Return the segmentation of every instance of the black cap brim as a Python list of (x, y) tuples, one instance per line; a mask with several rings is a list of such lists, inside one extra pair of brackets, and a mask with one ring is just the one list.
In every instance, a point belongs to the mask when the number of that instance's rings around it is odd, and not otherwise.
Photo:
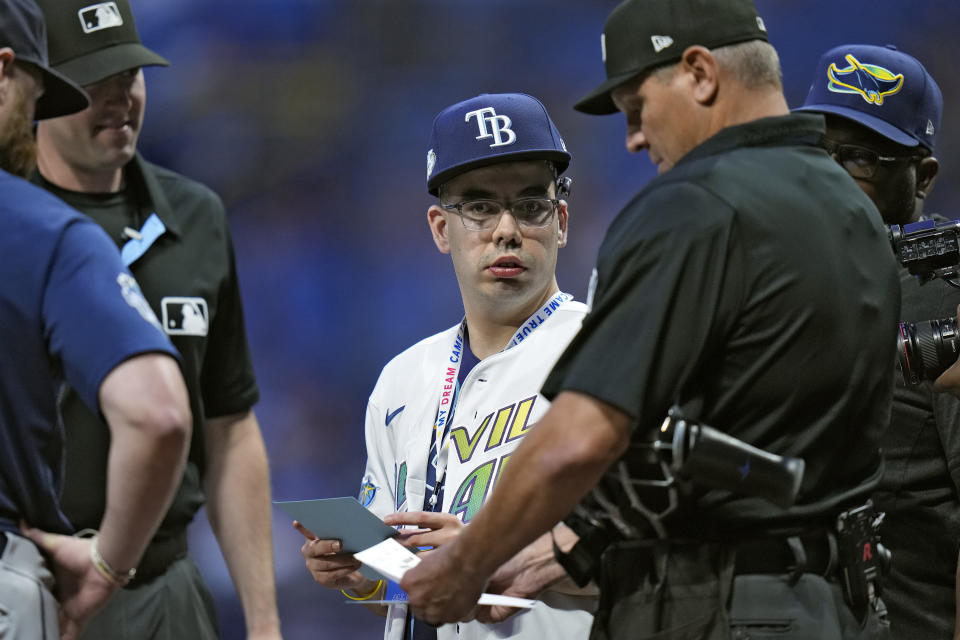
[(89, 97), (82, 88), (60, 73), (43, 65), (42, 62), (22, 56), (18, 60), (29, 63), (41, 73), (44, 85), (44, 92), (37, 101), (35, 109), (35, 120), (40, 120), (69, 115), (86, 109), (90, 103)]
[(645, 70), (632, 70), (610, 77), (574, 105), (575, 110), (592, 115), (607, 115), (619, 112), (612, 99), (611, 92), (616, 88), (641, 74)]
[(122, 43), (79, 56), (56, 65), (56, 69), (82, 86), (94, 84), (111, 76), (131, 69), (149, 66), (169, 66), (169, 61), (138, 43)]
[(866, 127), (871, 130), (896, 143), (908, 147), (927, 146), (913, 136), (882, 119), (861, 111), (840, 105), (826, 104), (811, 104), (792, 109), (796, 112), (810, 112), (836, 115), (855, 122)]

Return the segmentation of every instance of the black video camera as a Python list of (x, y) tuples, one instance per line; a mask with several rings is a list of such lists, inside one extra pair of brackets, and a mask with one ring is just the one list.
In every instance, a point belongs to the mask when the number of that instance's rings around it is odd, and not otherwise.
[[(925, 220), (901, 226), (891, 225), (888, 232), (890, 242), (899, 261), (910, 273), (925, 282), (935, 278), (941, 278), (954, 287), (960, 287), (957, 277), (960, 270), (960, 219), (943, 221)], [(900, 323), (898, 335), (898, 363), (905, 384), (918, 384), (922, 381), (935, 379), (954, 363), (960, 353), (960, 338), (955, 317), (914, 323)]]
[(905, 384), (918, 384), (924, 380), (934, 380), (957, 361), (960, 350), (960, 337), (956, 317), (914, 323), (900, 323), (898, 337), (898, 362), (903, 380)]
[(960, 220), (950, 220), (938, 222), (931, 219), (905, 225), (890, 225), (888, 235), (893, 249), (899, 261), (911, 274), (916, 276), (923, 282), (936, 278), (942, 278), (954, 286), (960, 287), (956, 279), (960, 262)]

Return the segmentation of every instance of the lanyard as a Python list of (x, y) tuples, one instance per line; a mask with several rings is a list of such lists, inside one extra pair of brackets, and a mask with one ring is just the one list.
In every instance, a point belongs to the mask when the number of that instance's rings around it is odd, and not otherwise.
[[(448, 357), (443, 364), (443, 372), (440, 382), (440, 397), (431, 436), (428, 465), (427, 503), (431, 510), (437, 510), (438, 495), (440, 495), (447, 462), (447, 438), (451, 421), (460, 395), (458, 380), (465, 346), (466, 318), (460, 324)], [(431, 487), (429, 481), (430, 471), (434, 471), (433, 486)], [(438, 442), (438, 433), (441, 434)]]
[(121, 257), (125, 265), (129, 267), (141, 257), (166, 230), (165, 226), (156, 213), (152, 213), (147, 219), (137, 235), (129, 240), (121, 249)]
[[(448, 458), (450, 425), (461, 394), (458, 388), (458, 379), (465, 346), (466, 318), (461, 323), (452, 345), (449, 357), (443, 364), (443, 372), (440, 382), (440, 397), (431, 440), (431, 452), (440, 432), (440, 438), (436, 453), (436, 461), (428, 460), (428, 465), (433, 463), (435, 470), (435, 483), (426, 503), (436, 511), (437, 500), (442, 488)], [(570, 294), (558, 292), (543, 307), (532, 314), (520, 327), (503, 351), (509, 350), (527, 338), (545, 323), (563, 303), (573, 298)]]

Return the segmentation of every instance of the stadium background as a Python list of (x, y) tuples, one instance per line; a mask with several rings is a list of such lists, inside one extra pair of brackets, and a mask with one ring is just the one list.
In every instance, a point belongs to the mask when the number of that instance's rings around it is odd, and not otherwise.
[[(295, 499), (356, 494), (363, 466), (363, 406), (384, 362), (406, 346), (459, 320), (462, 309), (449, 259), (437, 253), (426, 227), (425, 154), (432, 118), (443, 107), (481, 92), (524, 91), (545, 102), (574, 156), (569, 246), (560, 253), (560, 287), (582, 299), (604, 228), (630, 196), (655, 174), (645, 155), (630, 156), (623, 146), (623, 117), (594, 118), (573, 112), (569, 106), (603, 77), (598, 39), (612, 0), (135, 0), (134, 7), (143, 41), (173, 62), (171, 68), (147, 70), (148, 107), (140, 148), (148, 158), (210, 185), (223, 196), (231, 216), (251, 345), (263, 397), (257, 408), (271, 460), (274, 498)], [(937, 145), (942, 171), (927, 210), (958, 217), (958, 130), (951, 116), (960, 102), (955, 29), (960, 22), (960, 4), (955, 0), (756, 0), (773, 42), (780, 52), (789, 104), (797, 107), (805, 97), (819, 54), (842, 42), (891, 43), (921, 59), (944, 91), (946, 113)], [(298, 551), (302, 540), (282, 514), (274, 511), (274, 536), (280, 613), (286, 640), (380, 637), (381, 620), (311, 581)], [(224, 638), (244, 637), (242, 611), (204, 516), (191, 529), (191, 548), (215, 594)]]

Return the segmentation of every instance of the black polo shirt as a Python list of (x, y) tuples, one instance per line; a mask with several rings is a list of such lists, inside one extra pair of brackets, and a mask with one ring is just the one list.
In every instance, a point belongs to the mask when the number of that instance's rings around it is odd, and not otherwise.
[[(807, 466), (798, 503), (817, 502), (861, 484), (879, 468), (878, 436), (889, 420), (899, 292), (896, 263), (879, 212), (853, 181), (816, 143), (824, 130), (822, 117), (803, 114), (763, 119), (722, 130), (690, 152), (668, 172), (649, 183), (616, 218), (602, 243), (597, 264), (598, 279), (591, 313), (545, 383), (543, 393), (550, 399), (562, 390), (582, 391), (633, 417), (632, 442), (650, 442), (672, 404), (679, 403), (687, 415), (773, 453), (803, 457)], [(758, 527), (796, 519), (764, 500), (717, 491), (700, 491), (687, 501), (670, 523), (671, 534), (700, 537), (748, 526)], [(608, 474), (602, 483), (618, 496), (620, 483)], [(624, 458), (638, 469), (640, 454), (632, 449)]]
[[(204, 501), (202, 485), (206, 459), (204, 419), (244, 412), (255, 404), (259, 396), (246, 337), (232, 242), (222, 201), (208, 187), (146, 161), (138, 154), (125, 168), (125, 188), (117, 194), (85, 194), (58, 188), (36, 174), (33, 180), (99, 223), (112, 237), (171, 341), (182, 354), (182, 366), (194, 419), (192, 440), (184, 480), (156, 537), (163, 537), (184, 528)], [(61, 401), (67, 439), (66, 470), (62, 501), (64, 511), (76, 528), (98, 527), (104, 511), (109, 430), (70, 390)], [(127, 226), (137, 234), (122, 232)]]

